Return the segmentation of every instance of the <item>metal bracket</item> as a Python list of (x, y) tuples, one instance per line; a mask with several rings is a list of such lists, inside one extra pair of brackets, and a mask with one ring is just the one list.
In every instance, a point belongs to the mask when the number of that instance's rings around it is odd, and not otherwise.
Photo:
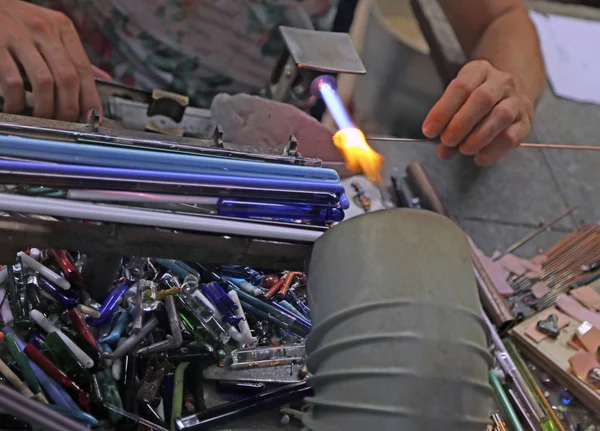
[(224, 148), (224, 144), (223, 137), (224, 133), (223, 129), (221, 125), (217, 125), (214, 130), (213, 137), (212, 137), (216, 147), (223, 148)]
[(283, 151), (283, 155), (287, 156), (296, 157), (302, 157), (300, 153), (298, 151), (298, 142), (294, 135), (292, 134), (289, 138), (288, 142)]
[(158, 124), (157, 120), (151, 118), (159, 115), (171, 120), (176, 124), (180, 123), (184, 116), (186, 107), (189, 105), (189, 97), (160, 90), (153, 90), (152, 95), (152, 100), (148, 105), (147, 116), (151, 117), (147, 122), (145, 130), (173, 136), (183, 136), (183, 129), (180, 127), (168, 127)]
[(147, 116), (151, 117), (157, 115), (162, 115), (170, 118), (177, 123), (181, 122), (184, 115), (186, 107), (189, 105), (189, 97), (173, 93), (155, 89), (152, 93), (152, 101), (148, 106)]
[(100, 124), (100, 116), (99, 111), (95, 108), (94, 107), (91, 111), (90, 117), (87, 124), (90, 129), (90, 131), (94, 132), (98, 132)]

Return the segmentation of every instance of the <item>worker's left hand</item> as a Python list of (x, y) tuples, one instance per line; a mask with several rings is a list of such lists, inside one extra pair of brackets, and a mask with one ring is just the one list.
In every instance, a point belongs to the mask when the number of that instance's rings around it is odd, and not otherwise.
[(496, 162), (511, 150), (517, 147), (529, 133), (534, 110), (532, 100), (520, 91), (514, 77), (495, 68), (488, 61), (472, 61), (463, 67), (456, 78), (452, 81), (441, 98), (430, 111), (423, 125), (423, 132), (429, 139), (440, 137), (442, 143), (438, 148), (438, 155), (443, 159), (450, 159), (459, 151), (466, 155), (474, 155), (475, 163), (482, 166), (490, 165)]

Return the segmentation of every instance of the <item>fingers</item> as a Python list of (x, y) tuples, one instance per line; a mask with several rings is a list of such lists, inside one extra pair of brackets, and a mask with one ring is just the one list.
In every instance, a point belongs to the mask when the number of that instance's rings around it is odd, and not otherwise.
[[(40, 43), (40, 52), (46, 61), (54, 80), (56, 99), (55, 119), (67, 121), (76, 121), (79, 116), (79, 100), (80, 86), (79, 77), (71, 61), (70, 57), (65, 49), (59, 39), (53, 38), (45, 42)], [(35, 98), (35, 88), (33, 92)]]
[(54, 97), (55, 93), (54, 88), (54, 79), (46, 62), (33, 43), (25, 39), (19, 43), (15, 44), (11, 47), (16, 58), (20, 62), (23, 67), (32, 87), (34, 109), (32, 114), (37, 117), (46, 118), (53, 118), (55, 111)]
[(77, 121), (81, 114), (85, 114), (93, 108), (101, 109), (101, 102), (95, 86), (94, 74), (72, 22), (64, 14), (35, 6), (29, 5), (25, 2), (12, 2), (5, 9), (0, 11), (0, 84), (7, 98), (5, 110), (9, 112), (21, 111), (25, 103), (24, 86), (21, 77), (23, 70), (31, 85), (34, 116), (70, 121)]
[(437, 150), (440, 158), (447, 160), (453, 157), (459, 151), (466, 155), (475, 155), (476, 164), (488, 165), (496, 162), (506, 153), (520, 144), (529, 132), (533, 113), (533, 104), (528, 96), (521, 93), (514, 77), (510, 74), (494, 68), (488, 61), (473, 61), (463, 67), (456, 79), (450, 84), (444, 94), (428, 115), (423, 125), (423, 133), (430, 138), (440, 137), (441, 143)]
[(442, 144), (439, 144), (437, 148), (437, 153), (439, 157), (443, 160), (450, 160), (459, 152), (458, 148), (452, 147), (448, 147)]
[(455, 115), (470, 97), (471, 93), (481, 85), (485, 81), (488, 71), (486, 67), (482, 67), (480, 62), (471, 62), (464, 67), (456, 78), (450, 84), (440, 99), (430, 111), (423, 124), (423, 130), (424, 135), (430, 138), (438, 137), (449, 124)]
[(481, 123), (476, 127), (459, 148), (461, 153), (468, 155), (474, 155), (491, 143), (499, 134), (515, 122), (519, 114), (519, 100), (515, 97), (513, 98), (505, 99), (496, 105)]
[(441, 140), (443, 144), (449, 147), (455, 147), (462, 143), (478, 124), (494, 107), (504, 96), (504, 88), (490, 80), (474, 90), (465, 103), (457, 112), (441, 135)]
[(114, 80), (113, 79), (113, 77), (107, 72), (94, 65), (90, 66), (92, 67), (93, 74), (95, 78), (110, 81)]
[[(85, 115), (93, 108), (98, 109), (102, 119), (102, 106), (95, 82), (94, 77), (96, 72), (89, 61), (76, 31), (71, 24), (63, 28), (61, 32), (61, 38), (79, 79), (80, 90), (79, 95), (80, 114)], [(103, 73), (110, 78), (110, 75)], [(97, 71), (102, 71), (96, 68)]]
[(3, 93), (4, 103), (3, 112), (11, 114), (19, 114), (25, 107), (25, 100), (24, 83), (19, 70), (10, 52), (6, 49), (0, 49), (0, 64), (2, 68), (0, 74), (0, 83)]
[(474, 160), (477, 165), (482, 166), (488, 166), (494, 164), (499, 160), (507, 153), (518, 146), (525, 138), (529, 132), (530, 128), (529, 120), (526, 117), (510, 126), (499, 134), (491, 143), (475, 156)]

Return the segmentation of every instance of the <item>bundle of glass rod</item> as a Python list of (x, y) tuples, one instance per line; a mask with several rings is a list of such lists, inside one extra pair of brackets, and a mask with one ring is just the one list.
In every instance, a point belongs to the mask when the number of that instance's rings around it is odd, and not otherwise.
[(85, 138), (56, 128), (58, 140), (43, 139), (35, 129), (8, 131), (0, 136), (0, 183), (19, 186), (11, 191), (15, 193), (115, 205), (167, 210), (181, 213), (206, 214), (237, 218), (262, 219), (322, 226), (343, 220), (344, 210), (350, 207), (336, 171), (321, 167), (321, 160), (289, 155), (274, 156), (213, 149), (181, 144), (171, 138), (159, 135), (151, 140), (163, 145), (150, 147), (147, 139), (124, 139), (124, 143), (115, 138), (108, 140), (100, 132), (88, 133)]
[[(514, 290), (516, 296), (522, 297), (525, 302), (539, 311), (552, 306), (560, 294), (567, 293), (573, 289), (590, 283), (596, 279), (600, 278), (600, 226), (596, 224), (583, 224), (542, 254), (543, 263), (542, 268), (542, 276), (536, 279), (530, 279), (525, 275), (509, 278), (509, 282)], [(550, 288), (550, 292), (538, 299), (534, 298), (531, 292), (532, 287), (538, 282), (543, 282)]]
[[(91, 297), (80, 274), (88, 262), (84, 254), (55, 249), (45, 250), (30, 249), (17, 255), (15, 263), (0, 270), (0, 308), (2, 320), (0, 339), (0, 385), (9, 385), (22, 394), (85, 426), (101, 430), (134, 429), (136, 423), (155, 430), (201, 430), (258, 412), (270, 405), (276, 407), (287, 404), (301, 412), (303, 398), (312, 392), (305, 382), (305, 339), (311, 329), (310, 310), (306, 294), (306, 276), (298, 272), (264, 272), (248, 267), (230, 265), (210, 266), (195, 262), (145, 258), (123, 258), (118, 276), (106, 297)], [(27, 422), (40, 423), (39, 417), (14, 417), (0, 410), (1, 429), (28, 429)], [(265, 370), (274, 370), (284, 378), (277, 380), (272, 376), (260, 382)], [(207, 392), (218, 399), (205, 401)], [(213, 408), (216, 402), (233, 401)]]

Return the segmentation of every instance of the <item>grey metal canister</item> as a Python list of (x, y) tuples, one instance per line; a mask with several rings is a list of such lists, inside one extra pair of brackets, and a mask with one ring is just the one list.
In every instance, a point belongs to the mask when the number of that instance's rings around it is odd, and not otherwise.
[(304, 425), (314, 431), (352, 430), (451, 431), (481, 431), (488, 425), (492, 393), (488, 383), (488, 371), (491, 364), (467, 239), (461, 229), (446, 217), (420, 210), (396, 209), (371, 213), (344, 222), (328, 231), (316, 242), (310, 263), (308, 283), (313, 330), (307, 342), (308, 368), (313, 375), (309, 381), (316, 394), (308, 400), (312, 410), (304, 418)]

